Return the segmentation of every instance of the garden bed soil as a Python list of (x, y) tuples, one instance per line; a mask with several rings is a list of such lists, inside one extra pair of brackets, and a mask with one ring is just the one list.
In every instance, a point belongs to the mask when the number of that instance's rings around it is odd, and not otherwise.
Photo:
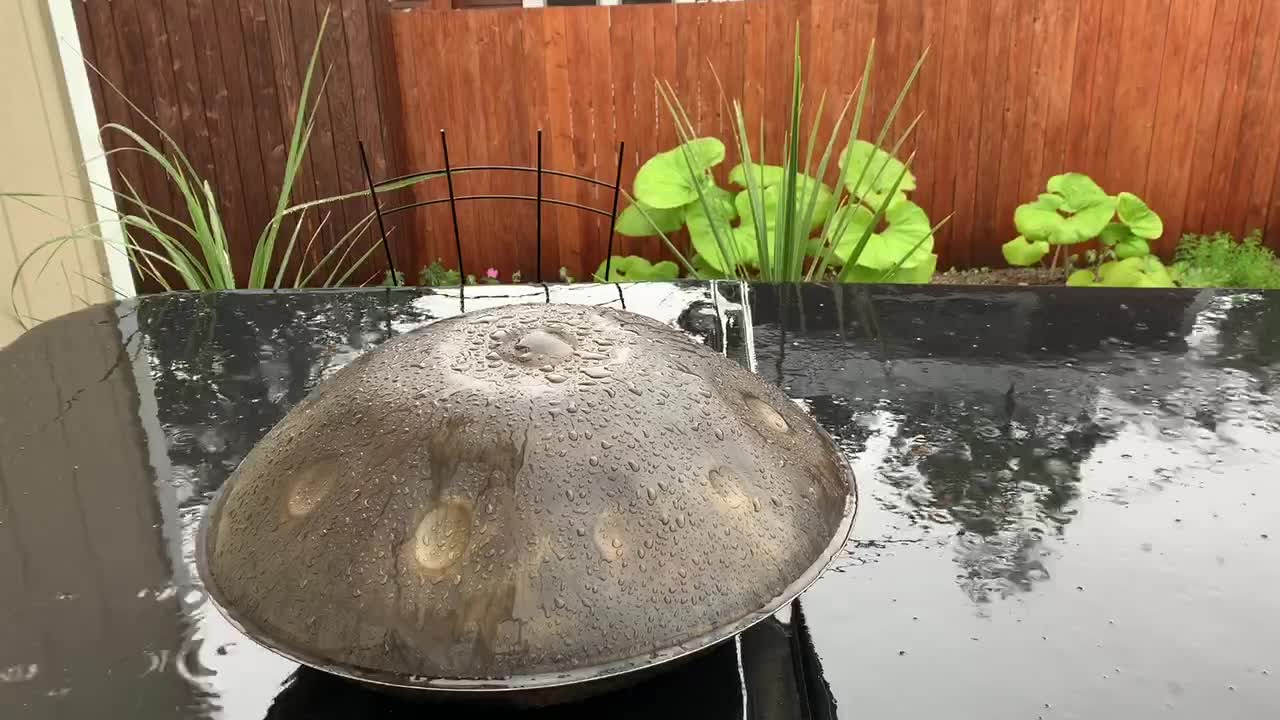
[(983, 268), (964, 270), (953, 269), (935, 274), (932, 280), (932, 284), (957, 285), (1024, 286), (1061, 286), (1065, 284), (1067, 274), (1065, 269), (1031, 268), (1002, 268), (996, 269)]

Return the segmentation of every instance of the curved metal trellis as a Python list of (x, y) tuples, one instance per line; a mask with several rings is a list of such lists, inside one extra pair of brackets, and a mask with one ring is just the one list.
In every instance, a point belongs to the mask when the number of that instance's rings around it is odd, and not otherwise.
[[(378, 182), (372, 176), (363, 142), (359, 142), (359, 151), (393, 284), (399, 286), (399, 277), (395, 267), (384, 220), (385, 216), (414, 209), (449, 203), (459, 273), (463, 280), (460, 293), (464, 295), (466, 274), (456, 204), (461, 201), (484, 200), (518, 200), (535, 202), (537, 209), (536, 232), (537, 246), (536, 280), (543, 283), (542, 258), (542, 208), (544, 204), (573, 208), (609, 218), (608, 247), (605, 265), (605, 278), (610, 275), (621, 182), (625, 143), (619, 142), (615, 180), (612, 184), (582, 175), (544, 168), (543, 159), (543, 130), (537, 132), (537, 165), (533, 167), (510, 165), (472, 165), (453, 167), (450, 162), (446, 130), (441, 129), (441, 146), (444, 163), (444, 168), (409, 173)], [(452, 177), (459, 172), (482, 172), (486, 171), (535, 173), (537, 177), (536, 195), (506, 194), (488, 194), (456, 195)], [(445, 176), (448, 192), (447, 197), (408, 203), (384, 210), (377, 196), (376, 186), (423, 180), (441, 175)], [(571, 201), (544, 197), (544, 176), (558, 177), (582, 182), (613, 190), (612, 208), (608, 211)]]

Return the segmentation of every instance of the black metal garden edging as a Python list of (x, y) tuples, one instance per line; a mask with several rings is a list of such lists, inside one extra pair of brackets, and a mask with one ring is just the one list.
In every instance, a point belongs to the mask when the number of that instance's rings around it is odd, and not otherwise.
[[(392, 285), (400, 286), (400, 282), (393, 258), (384, 219), (387, 215), (448, 202), (450, 206), (451, 219), (460, 278), (460, 294), (465, 295), (466, 274), (456, 204), (461, 201), (482, 200), (518, 200), (533, 201), (537, 207), (536, 230), (537, 254), (536, 281), (542, 284), (543, 205), (548, 204), (574, 208), (610, 218), (605, 266), (605, 280), (610, 276), (625, 149), (625, 142), (619, 142), (615, 179), (612, 184), (592, 178), (568, 172), (546, 169), (543, 160), (543, 130), (537, 130), (536, 153), (537, 163), (534, 167), (511, 165), (474, 165), (453, 167), (450, 162), (446, 130), (442, 129), (440, 134), (444, 168), (414, 172), (377, 182), (373, 177), (362, 140), (358, 143), (362, 164), (388, 264)], [(496, 194), (456, 195), (453, 182), (455, 172), (505, 171), (537, 174), (536, 195)], [(409, 203), (384, 210), (376, 194), (378, 185), (390, 185), (444, 174), (448, 191), (448, 197)], [(574, 180), (602, 187), (613, 191), (611, 211), (606, 211), (571, 201), (544, 197), (544, 179), (547, 175)]]

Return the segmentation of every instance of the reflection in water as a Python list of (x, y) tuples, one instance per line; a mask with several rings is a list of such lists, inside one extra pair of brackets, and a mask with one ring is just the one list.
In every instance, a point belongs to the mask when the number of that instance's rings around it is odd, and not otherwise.
[[(866, 289), (812, 287), (797, 295), (793, 288), (759, 288), (752, 305), (761, 367), (778, 367), (780, 384), (803, 403), (854, 457), (870, 453), (876, 484), (870, 492), (884, 514), (884, 536), (949, 539), (958, 566), (957, 585), (977, 603), (1009, 596), (1050, 578), (1049, 558), (1078, 510), (1083, 469), (1099, 448), (1117, 439), (1125, 426), (1163, 421), (1165, 437), (1185, 441), (1188, 422), (1212, 428), (1220, 416), (1240, 416), (1232, 399), (1253, 398), (1248, 420), (1277, 425), (1270, 391), (1280, 350), (1276, 336), (1280, 307), (1275, 296), (1222, 297), (1188, 294), (1160, 303), (1116, 302), (1114, 312), (1066, 297), (972, 293), (936, 302), (936, 292), (892, 294), (875, 302), (872, 316), (848, 308), (865, 308)], [(1246, 367), (1255, 389), (1240, 388), (1239, 377), (1213, 378), (1201, 375), (1181, 357), (1191, 343), (1208, 351), (1196, 358), (1217, 367)], [(854, 530), (859, 539), (875, 537), (864, 516)], [(1206, 333), (1226, 335), (1230, 341), (1207, 343)], [(1169, 480), (1173, 471), (1157, 466), (1157, 479)], [(802, 321), (808, 332), (795, 333)]]

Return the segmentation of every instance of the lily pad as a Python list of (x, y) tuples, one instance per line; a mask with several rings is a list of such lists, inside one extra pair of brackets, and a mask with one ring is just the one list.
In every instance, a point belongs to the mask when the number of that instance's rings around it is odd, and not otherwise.
[(1156, 256), (1147, 255), (1108, 262), (1100, 266), (1096, 273), (1088, 270), (1077, 271), (1068, 278), (1067, 285), (1074, 287), (1122, 287), (1145, 288), (1171, 288), (1176, 286), (1168, 270)]
[(698, 138), (672, 150), (657, 154), (644, 163), (637, 174), (634, 186), (636, 199), (651, 208), (668, 209), (682, 207), (698, 200), (698, 186), (711, 186), (712, 182), (706, 171), (722, 162), (725, 157), (725, 146), (720, 140), (713, 138)]
[(683, 227), (685, 212), (683, 207), (659, 209), (647, 206), (638, 201), (623, 210), (618, 216), (614, 230), (621, 235), (633, 237), (649, 237), (660, 233), (669, 234)]
[(608, 278), (605, 277), (606, 269), (606, 263), (602, 262), (594, 275), (594, 279), (599, 282), (623, 282), (668, 281), (676, 279), (679, 274), (679, 267), (672, 261), (663, 261), (653, 264), (645, 258), (637, 256), (613, 256), (608, 263)]
[(731, 213), (715, 210), (714, 221), (699, 207), (687, 215), (687, 225), (691, 242), (696, 252), (709, 267), (727, 275), (732, 275), (736, 266), (741, 265), (752, 267), (758, 262), (758, 253), (753, 229), (748, 225), (735, 228), (730, 225)]
[(1138, 237), (1133, 237), (1115, 245), (1114, 250), (1117, 257), (1121, 259), (1126, 259), (1146, 256), (1151, 254), (1149, 245), (1147, 241)]
[(917, 189), (917, 181), (913, 173), (899, 160), (873, 144), (862, 140), (855, 140), (839, 158), (840, 168), (844, 168), (847, 160), (848, 167), (845, 173), (846, 187), (851, 196), (877, 209), (900, 175), (906, 172), (898, 189), (902, 194)]
[(1002, 253), (1006, 261), (1011, 265), (1022, 267), (1034, 265), (1040, 261), (1050, 250), (1050, 244), (1046, 241), (1029, 241), (1025, 236), (1020, 236), (1002, 246)]
[(1062, 198), (1063, 202), (1060, 209), (1068, 213), (1075, 213), (1094, 206), (1111, 199), (1109, 195), (1087, 175), (1076, 173), (1068, 173), (1051, 177), (1047, 184), (1049, 192)]
[[(874, 219), (874, 214), (864, 207), (852, 206), (842, 211), (851, 213), (844, 231), (833, 247), (833, 255), (846, 266), (851, 262), (857, 267), (875, 271), (878, 278), (901, 262), (901, 270), (916, 268), (933, 260), (933, 238), (930, 234), (932, 228), (924, 211), (917, 205), (909, 201), (893, 207), (885, 215), (886, 228), (880, 232), (873, 232), (857, 259), (850, 258), (867, 228)], [(845, 279), (856, 274), (854, 269), (847, 267), (841, 278)]]
[[(1058, 245), (1067, 245), (1079, 243), (1098, 237), (1113, 217), (1115, 210), (1114, 199), (1105, 196), (1095, 204), (1068, 215), (1062, 215), (1052, 202), (1041, 199), (1018, 207), (1015, 213), (1015, 225), (1021, 235), (1032, 241), (1044, 241)], [(1064, 202), (1062, 209), (1068, 207)]]
[(1127, 226), (1122, 223), (1115, 223), (1113, 222), (1104, 227), (1098, 238), (1106, 247), (1113, 247), (1118, 244), (1127, 242), (1134, 237)]
[(1147, 240), (1154, 240), (1163, 235), (1164, 228), (1162, 219), (1143, 200), (1130, 193), (1124, 192), (1119, 194), (1117, 201), (1117, 213), (1122, 221), (1136, 237)]
[[(800, 175), (797, 178), (797, 215), (806, 210), (816, 186), (818, 194), (810, 227), (815, 230), (823, 225), (832, 211), (834, 204), (834, 194), (832, 190), (808, 176)], [(778, 208), (784, 191), (782, 185), (773, 185), (762, 188), (763, 211), (766, 227), (771, 230), (776, 229), (778, 217)], [(737, 215), (747, 222), (754, 222), (749, 189), (738, 193), (734, 201)]]

